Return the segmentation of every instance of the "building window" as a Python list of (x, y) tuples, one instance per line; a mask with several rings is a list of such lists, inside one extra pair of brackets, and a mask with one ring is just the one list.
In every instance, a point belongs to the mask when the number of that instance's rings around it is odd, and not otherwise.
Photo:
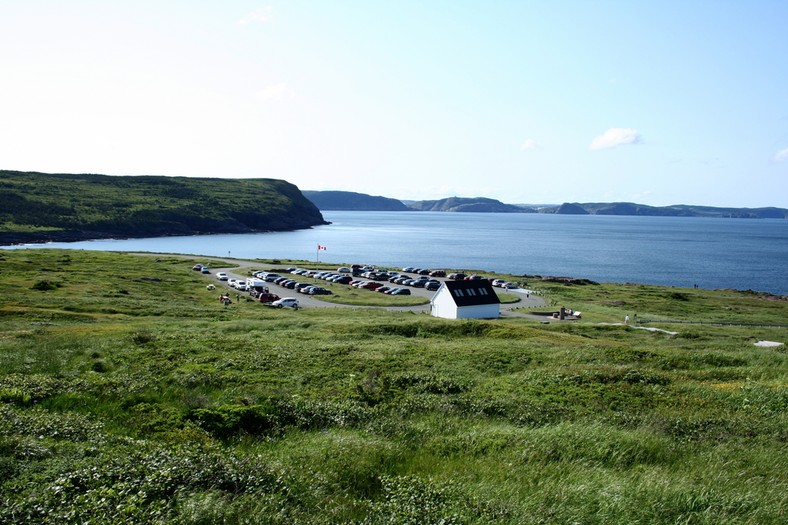
[(478, 290), (481, 296), (482, 295), (488, 295), (488, 293), (486, 289), (482, 288)]
[(469, 289), (466, 290), (469, 296), (475, 296), (476, 294), (474, 290), (469, 288)]
[(463, 297), (463, 295), (462, 290), (458, 289), (454, 290), (454, 295), (457, 297)]

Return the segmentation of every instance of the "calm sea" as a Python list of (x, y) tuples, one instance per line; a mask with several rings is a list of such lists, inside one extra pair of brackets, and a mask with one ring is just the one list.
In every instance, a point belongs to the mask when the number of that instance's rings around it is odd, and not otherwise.
[(788, 220), (655, 217), (646, 217), (417, 212), (322, 212), (332, 224), (295, 232), (223, 235), (54, 243), (46, 246), (94, 250), (143, 251), (254, 258), (281, 258), (371, 264), (396, 267), (409, 266), (463, 270), (487, 270), (518, 275), (533, 274), (579, 277), (598, 281), (642, 283), (686, 287), (749, 289), (788, 295)]

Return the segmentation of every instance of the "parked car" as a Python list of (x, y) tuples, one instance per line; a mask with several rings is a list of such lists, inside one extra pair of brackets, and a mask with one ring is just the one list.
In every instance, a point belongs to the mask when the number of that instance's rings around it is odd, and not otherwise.
[(235, 288), (240, 291), (247, 291), (247, 286), (245, 282), (239, 282), (241, 281), (237, 282)]
[(263, 292), (258, 295), (258, 297), (259, 301), (263, 303), (270, 303), (280, 299), (280, 298), (281, 297), (276, 294), (268, 292)]
[(201, 271), (203, 266), (201, 265), (203, 264), (195, 264), (192, 269), (196, 271)]
[(434, 277), (444, 277), (446, 276), (446, 272), (443, 270), (434, 270), (429, 273), (429, 276)]
[(426, 289), (430, 291), (436, 291), (441, 287), (441, 283), (437, 281), (428, 281), (426, 285), (425, 286)]
[(339, 267), (337, 270), (338, 272), (343, 273), (351, 273), (351, 269), (347, 267)]
[(411, 291), (409, 289), (405, 288), (395, 288), (388, 293), (391, 295), (411, 295)]
[(216, 277), (221, 281), (228, 281), (228, 275), (224, 272), (220, 272), (216, 274)]
[(462, 273), (453, 273), (448, 275), (448, 278), (454, 280), (463, 280), (466, 278), (466, 274)]
[(278, 308), (284, 308), (284, 307), (296, 309), (300, 306), (297, 299), (292, 297), (285, 297), (272, 302), (271, 305)]

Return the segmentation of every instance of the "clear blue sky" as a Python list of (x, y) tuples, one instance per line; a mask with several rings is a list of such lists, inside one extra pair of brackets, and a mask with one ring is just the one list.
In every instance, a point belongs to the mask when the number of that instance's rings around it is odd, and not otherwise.
[(404, 199), (484, 196), (512, 203), (631, 201), (655, 205), (788, 206), (788, 1), (782, 0), (526, 1), (328, 1), (0, 0), (0, 169), (52, 172), (286, 179), (304, 190), (349, 190)]

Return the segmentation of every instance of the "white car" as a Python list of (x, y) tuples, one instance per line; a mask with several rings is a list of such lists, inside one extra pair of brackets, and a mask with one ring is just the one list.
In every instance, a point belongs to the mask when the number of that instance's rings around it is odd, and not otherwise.
[(279, 308), (286, 307), (296, 309), (299, 307), (298, 299), (290, 297), (286, 297), (277, 300), (271, 303), (272, 306)]
[(221, 281), (227, 281), (228, 279), (228, 275), (224, 272), (220, 272), (216, 274), (216, 277)]

